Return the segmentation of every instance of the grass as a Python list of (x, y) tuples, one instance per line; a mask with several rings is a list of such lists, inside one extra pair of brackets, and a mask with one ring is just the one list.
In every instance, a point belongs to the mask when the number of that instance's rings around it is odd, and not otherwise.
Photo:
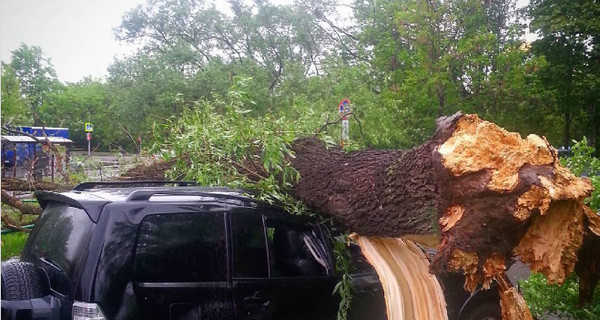
[[(14, 232), (1, 235), (1, 260), (4, 261), (12, 257), (20, 256), (21, 252), (28, 237), (28, 233), (22, 232)], [(38, 217), (37, 215), (25, 215), (21, 214), (9, 206), (2, 204), (1, 209), (2, 215), (5, 215), (17, 224), (24, 225), (32, 224)], [(30, 204), (37, 205), (37, 203), (28, 203)], [(6, 229), (3, 225), (1, 229)]]
[(19, 256), (20, 255), (28, 236), (28, 233), (22, 232), (12, 232), (14, 233), (5, 234), (1, 236), (1, 260), (4, 261), (12, 257)]

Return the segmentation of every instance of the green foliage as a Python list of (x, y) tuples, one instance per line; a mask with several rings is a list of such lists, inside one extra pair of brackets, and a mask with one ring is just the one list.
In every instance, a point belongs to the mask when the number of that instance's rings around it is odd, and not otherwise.
[(86, 133), (84, 130), (85, 123), (90, 122), (94, 124), (93, 139), (94, 143), (99, 142), (108, 145), (111, 143), (115, 144), (119, 143), (118, 134), (120, 130), (114, 126), (114, 114), (110, 114), (111, 110), (107, 107), (110, 103), (109, 93), (105, 85), (98, 80), (87, 78), (82, 81), (65, 86), (62, 90), (49, 93), (44, 104), (38, 110), (39, 115), (44, 121), (48, 125), (65, 127), (69, 128), (70, 138), (75, 142), (75, 146), (82, 148), (87, 147)]
[(43, 104), (48, 94), (53, 91), (60, 89), (61, 85), (56, 78), (56, 73), (50, 60), (44, 56), (42, 49), (37, 46), (31, 46), (21, 43), (20, 47), (12, 52), (12, 58), (10, 64), (16, 76), (20, 82), (19, 90), (24, 99), (25, 103), (30, 109), (31, 115), (34, 116), (33, 122), (39, 125), (41, 120), (36, 117), (38, 108)]
[[(314, 135), (313, 131), (320, 126), (320, 119), (309, 109), (299, 109), (292, 113), (293, 117), (284, 113), (276, 114), (268, 113), (261, 117), (252, 117), (252, 110), (246, 109), (248, 102), (247, 84), (250, 79), (238, 79), (225, 100), (205, 101), (198, 102), (194, 110), (185, 110), (182, 117), (162, 127), (155, 127), (156, 144), (153, 149), (167, 159), (174, 158), (178, 160), (176, 166), (169, 174), (173, 177), (184, 175), (183, 179), (198, 181), (201, 185), (212, 186), (227, 186), (235, 188), (247, 188), (259, 191), (258, 199), (280, 205), (290, 212), (297, 214), (310, 214), (302, 203), (292, 198), (287, 191), (299, 178), (299, 173), (289, 164), (294, 155), (290, 147), (292, 142), (302, 136)], [(345, 248), (345, 242), (336, 241), (336, 270), (344, 275), (333, 292), (341, 295), (338, 319), (346, 319), (352, 296), (352, 289), (349, 277), (350, 267), (348, 254)]]
[(572, 152), (573, 156), (561, 159), (561, 163), (570, 169), (575, 175), (588, 177), (591, 180), (594, 190), (591, 195), (586, 201), (586, 202), (592, 209), (597, 211), (600, 210), (600, 159), (593, 156), (595, 149), (589, 145), (586, 136), (580, 141), (573, 141)]
[[(252, 116), (253, 111), (244, 104), (248, 97), (246, 85), (250, 79), (239, 79), (225, 100), (205, 101), (198, 101), (195, 109), (186, 110), (179, 119), (174, 119), (165, 125), (156, 125), (154, 132), (157, 142), (153, 149), (167, 159), (175, 157), (179, 161), (171, 175), (177, 176), (183, 173), (185, 179), (191, 179), (208, 186), (253, 187), (263, 191), (262, 197), (268, 201), (282, 200), (289, 203), (289, 198), (284, 191), (299, 178), (298, 172), (289, 164), (294, 155), (289, 148), (291, 143), (301, 135), (308, 135), (319, 126), (319, 118), (308, 109), (298, 110), (293, 119), (283, 114), (268, 113), (261, 117)], [(295, 203), (291, 205), (296, 211), (302, 208)]]
[(11, 65), (2, 63), (1, 88), (1, 116), (3, 124), (10, 123), (13, 125), (23, 125), (28, 124), (31, 120), (28, 107), (21, 95), (19, 79), (17, 78), (13, 68)]
[[(541, 37), (532, 44), (532, 52), (538, 55), (544, 55), (548, 64), (539, 71), (545, 88), (553, 93), (555, 113), (562, 116), (562, 145), (569, 145), (573, 136), (580, 137), (584, 135), (591, 137), (597, 136), (600, 132), (600, 108), (595, 107), (600, 97), (598, 89), (600, 85), (600, 27), (597, 16), (600, 11), (600, 4), (594, 0), (571, 1), (548, 0), (531, 0), (529, 7), (532, 31), (537, 32)], [(600, 141), (592, 141), (596, 148), (600, 147)]]
[(337, 273), (342, 274), (342, 278), (334, 288), (334, 293), (339, 293), (341, 298), (338, 310), (337, 320), (347, 319), (348, 314), (354, 291), (354, 287), (349, 277), (351, 273), (352, 269), (350, 253), (347, 248), (348, 244), (348, 234), (343, 235), (335, 238), (334, 241), (335, 266)]
[(164, 125), (169, 119), (206, 102), (219, 103), (228, 99), (227, 94), (238, 78), (253, 78), (246, 82), (246, 108), (251, 109), (250, 118), (267, 114), (292, 116), (294, 108), (308, 108), (318, 115), (330, 114), (342, 98), (350, 98), (360, 123), (351, 119), (351, 136), (357, 148), (409, 148), (427, 139), (433, 131), (435, 118), (461, 110), (477, 114), (512, 131), (542, 134), (554, 145), (567, 145), (571, 139), (587, 135), (597, 150), (600, 144), (600, 117), (598, 27), (594, 18), (599, 5), (592, 1), (535, 0), (528, 9), (534, 29), (543, 37), (530, 49), (519, 38), (525, 27), (517, 22), (516, 0), (482, 1), (367, 0), (353, 2), (351, 14), (337, 1), (300, 0), (286, 5), (277, 5), (267, 1), (230, 1), (231, 14), (222, 13), (209, 1), (150, 0), (125, 14), (115, 33), (118, 39), (139, 44), (138, 53), (114, 61), (106, 81), (86, 79), (78, 83), (58, 84), (51, 64), (39, 47), (23, 45), (14, 52), (10, 65), (19, 84), (16, 95), (10, 70), (3, 66), (3, 114), (25, 114), (11, 109), (26, 104), (30, 109), (27, 122), (32, 123), (34, 110), (48, 126), (69, 126), (77, 146), (85, 145), (80, 123), (90, 121), (97, 123), (93, 141), (103, 150), (122, 147), (137, 152), (137, 136), (147, 141), (154, 124)]
[[(1, 251), (1, 260), (3, 261), (20, 255), (29, 234), (25, 232), (13, 232), (4, 234), (1, 237), (1, 242), (2, 246)], [(19, 225), (24, 226), (34, 224), (38, 217), (38, 215), (24, 215), (7, 205), (2, 204), (2, 216), (7, 218)], [(37, 201), (29, 204), (37, 205)], [(5, 229), (3, 225), (2, 229)]]
[(520, 283), (524, 293), (524, 297), (533, 315), (542, 319), (548, 312), (557, 315), (565, 319), (579, 319), (584, 320), (600, 318), (600, 285), (596, 288), (593, 302), (581, 308), (577, 307), (578, 292), (579, 288), (577, 278), (574, 273), (569, 277), (562, 286), (556, 285), (548, 285), (545, 278), (542, 274), (533, 274), (529, 279)]

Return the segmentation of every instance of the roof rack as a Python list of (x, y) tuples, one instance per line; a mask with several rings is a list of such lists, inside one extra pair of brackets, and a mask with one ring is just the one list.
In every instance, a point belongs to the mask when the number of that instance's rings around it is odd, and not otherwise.
[(242, 200), (255, 202), (258, 201), (248, 197), (244, 197), (243, 193), (251, 195), (251, 193), (246, 190), (223, 188), (214, 188), (210, 187), (203, 190), (183, 190), (171, 189), (167, 190), (163, 189), (157, 190), (135, 190), (127, 197), (126, 201), (146, 201), (155, 195), (176, 196), (198, 196), (237, 200)]
[(73, 191), (82, 191), (92, 189), (99, 187), (104, 188), (108, 188), (131, 187), (136, 186), (140, 187), (161, 186), (169, 185), (182, 186), (196, 186), (200, 185), (196, 182), (190, 181), (175, 181), (153, 180), (137, 180), (133, 181), (117, 181), (95, 182), (85, 182), (78, 185), (74, 187)]

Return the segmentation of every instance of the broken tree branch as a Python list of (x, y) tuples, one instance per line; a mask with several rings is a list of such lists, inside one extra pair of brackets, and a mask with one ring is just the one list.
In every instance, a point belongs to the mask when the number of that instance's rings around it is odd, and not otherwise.
[(49, 182), (41, 181), (28, 181), (20, 179), (14, 178), (2, 178), (2, 189), (10, 191), (33, 191), (42, 190), (59, 191), (63, 191), (69, 190), (73, 187), (67, 184), (58, 184)]
[(20, 211), (21, 213), (25, 214), (29, 214), (40, 215), (41, 211), (40, 207), (34, 206), (27, 204), (23, 203), (20, 199), (11, 195), (7, 192), (5, 190), (1, 190), (1, 202)]
[[(345, 117), (340, 116), (337, 120), (333, 121), (329, 121), (329, 116), (327, 116), (327, 118), (324, 124), (317, 130), (313, 136), (313, 138), (316, 138), (319, 133), (323, 132), (328, 126), (340, 123), (344, 118)], [(360, 120), (353, 112), (350, 112), (345, 114), (345, 116), (352, 116), (357, 122), (359, 126), (359, 130), (362, 137), (364, 140), (364, 134), (362, 128), (362, 124)]]
[(2, 214), (1, 219), (5, 227), (12, 230), (17, 231), (27, 232), (28, 233), (32, 231), (23, 227), (19, 225), (7, 216)]

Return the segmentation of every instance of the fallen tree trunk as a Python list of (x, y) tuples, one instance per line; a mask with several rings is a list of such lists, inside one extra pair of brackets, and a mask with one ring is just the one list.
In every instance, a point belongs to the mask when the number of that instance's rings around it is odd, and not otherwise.
[[(535, 271), (543, 273), (551, 283), (562, 283), (574, 268), (586, 229), (599, 224), (600, 218), (584, 205), (583, 201), (593, 190), (589, 180), (576, 177), (560, 165), (555, 151), (545, 139), (532, 135), (524, 139), (476, 116), (459, 114), (438, 119), (436, 131), (432, 139), (409, 151), (361, 151), (347, 154), (339, 149), (326, 147), (324, 143), (314, 139), (300, 139), (292, 146), (295, 154), (292, 164), (300, 173), (301, 179), (293, 189), (293, 195), (315, 210), (331, 216), (361, 236), (412, 237), (437, 233), (441, 242), (431, 267), (433, 273), (462, 270), (466, 276), (465, 289), (473, 291), (481, 284), (487, 288), (492, 280), (504, 278), (505, 260), (517, 255)], [(518, 305), (511, 291), (504, 287), (503, 303), (510, 301)], [(514, 312), (505, 311), (505, 319), (514, 318)]]

